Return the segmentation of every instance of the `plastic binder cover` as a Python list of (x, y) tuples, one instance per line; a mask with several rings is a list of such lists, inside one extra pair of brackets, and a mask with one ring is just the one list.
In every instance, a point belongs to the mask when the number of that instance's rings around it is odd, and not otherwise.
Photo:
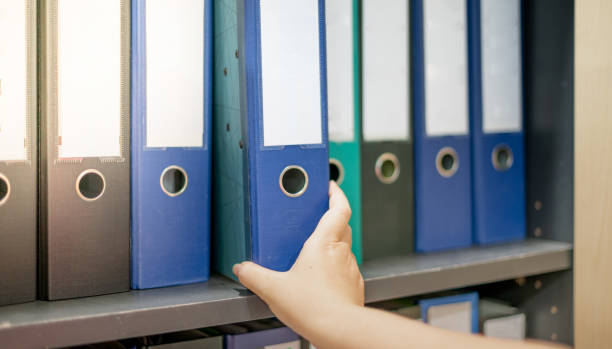
[(36, 72), (37, 52), (36, 42), (37, 2), (33, 0), (0, 0), (0, 33), (5, 33), (0, 41), (0, 280), (0, 305), (32, 301), (36, 296), (37, 198), (37, 76)]
[(363, 254), (365, 260), (383, 256), (405, 254), (413, 251), (413, 160), (411, 128), (410, 67), (410, 16), (409, 2), (404, 0), (394, 0), (383, 3), (373, 0), (362, 0), (362, 79), (363, 84), (362, 97), (363, 103), (362, 152)]
[(62, 299), (125, 291), (129, 289), (130, 179), (129, 170), (130, 13), (129, 2), (118, 0), (107, 1), (85, 0), (46, 0), (41, 2), (41, 102), (40, 251), (41, 295), (48, 299)]
[(204, 281), (208, 279), (210, 258), (210, 151), (212, 59), (212, 2), (207, 0), (141, 0), (132, 2), (133, 30), (132, 157), (132, 287), (140, 289)]
[(215, 186), (214, 223), (215, 262), (218, 270), (233, 278), (232, 264), (249, 259), (275, 270), (286, 270), (291, 267), (308, 236), (312, 233), (328, 205), (328, 164), (325, 69), (324, 10), (322, 1), (310, 0), (297, 3), (280, 0), (245, 1), (215, 1), (215, 109), (214, 132)]

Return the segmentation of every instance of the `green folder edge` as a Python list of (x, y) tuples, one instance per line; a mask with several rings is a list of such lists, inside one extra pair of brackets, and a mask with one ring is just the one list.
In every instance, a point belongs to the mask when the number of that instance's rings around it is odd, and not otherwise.
[(242, 138), (242, 128), (238, 39), (238, 17), (236, 0), (213, 0), (214, 51), (213, 74), (213, 180), (213, 196), (212, 217), (213, 221), (212, 252), (212, 265), (215, 271), (235, 280), (232, 268), (234, 264), (247, 260), (247, 217), (244, 199), (245, 186), (244, 179), (244, 154), (241, 146)]
[(360, 53), (361, 49), (360, 44), (360, 0), (353, 0), (353, 62), (354, 84), (354, 117), (355, 133), (353, 142), (330, 142), (330, 158), (340, 161), (344, 168), (344, 178), (340, 186), (348, 198), (352, 210), (352, 214), (349, 224), (352, 230), (352, 250), (359, 265), (362, 261), (362, 233), (361, 220), (362, 216), (361, 197), (361, 161), (360, 157), (361, 121), (361, 70)]

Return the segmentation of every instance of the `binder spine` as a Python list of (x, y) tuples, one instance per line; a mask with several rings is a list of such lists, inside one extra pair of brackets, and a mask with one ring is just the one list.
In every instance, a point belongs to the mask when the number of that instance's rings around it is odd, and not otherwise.
[[(52, 300), (97, 295), (129, 290), (129, 209), (130, 197), (129, 169), (130, 157), (129, 151), (130, 59), (130, 14), (129, 1), (119, 0), (121, 33), (120, 53), (120, 117), (120, 155), (115, 157), (88, 157), (60, 158), (58, 148), (62, 143), (59, 132), (58, 85), (58, 0), (46, 0), (41, 2), (41, 93), (41, 124), (40, 135), (41, 139), (40, 212), (40, 290), (43, 298)], [(94, 201), (85, 197), (78, 190), (79, 181), (85, 173), (97, 173), (104, 182), (102, 191)]]
[[(525, 186), (525, 149), (523, 132), (524, 126), (523, 89), (519, 93), (521, 100), (520, 112), (521, 123), (519, 132), (504, 132), (488, 133), (484, 132), (483, 107), (485, 93), (483, 84), (482, 39), (482, 30), (488, 29), (482, 27), (481, 2), (487, 0), (468, 0), (469, 7), (468, 18), (470, 65), (470, 99), (473, 164), (473, 214), (474, 242), (481, 244), (496, 243), (524, 238), (526, 233)], [(499, 150), (509, 151), (511, 162), (511, 166), (507, 169), (495, 168), (496, 155)], [(522, 1), (517, 0), (518, 13), (521, 18)], [(522, 68), (522, 48), (520, 53), (516, 53)], [(522, 25), (519, 23), (520, 36), (522, 41)], [(521, 86), (523, 79), (520, 75)]]
[[(328, 208), (329, 173), (328, 160), (326, 68), (325, 63), (326, 52), (325, 31), (325, 8), (323, 0), (318, 2), (321, 115), (322, 144), (309, 145), (265, 146), (263, 134), (263, 98), (262, 86), (260, 1), (244, 1), (244, 28), (246, 101), (247, 124), (245, 131), (248, 135), (247, 156), (251, 233), (251, 260), (266, 267), (281, 271), (289, 269), (297, 257), (303, 244), (314, 230), (319, 220)], [(307, 189), (302, 197), (290, 197), (282, 193), (279, 184), (279, 176), (287, 166), (297, 165), (303, 167), (307, 173)]]
[(0, 157), (0, 222), (0, 279), (2, 283), (0, 290), (0, 305), (19, 303), (35, 300), (37, 272), (36, 266), (37, 254), (37, 176), (38, 172), (37, 131), (38, 110), (37, 95), (37, 1), (32, 0), (15, 1), (14, 6), (23, 6), (24, 36), (18, 39), (24, 40), (25, 52), (25, 59), (22, 79), (25, 79), (25, 115), (24, 125), (25, 129), (23, 145), (25, 151), (24, 157), (18, 160), (12, 160)]

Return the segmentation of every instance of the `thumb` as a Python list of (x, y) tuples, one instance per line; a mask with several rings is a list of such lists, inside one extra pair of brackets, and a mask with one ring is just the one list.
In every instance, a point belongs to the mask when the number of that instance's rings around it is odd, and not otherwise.
[(239, 264), (234, 265), (233, 270), (234, 273), (238, 278), (241, 284), (256, 294), (266, 302), (272, 296), (271, 292), (280, 289), (276, 286), (280, 284), (280, 277), (281, 273), (265, 268), (252, 262), (244, 262)]

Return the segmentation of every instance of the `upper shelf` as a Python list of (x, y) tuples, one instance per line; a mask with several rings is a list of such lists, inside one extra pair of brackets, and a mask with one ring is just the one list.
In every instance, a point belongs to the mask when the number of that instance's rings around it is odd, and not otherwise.
[[(267, 306), (258, 298), (233, 281), (220, 276), (214, 276), (207, 282), (198, 284), (61, 301), (48, 302), (42, 301), (12, 306), (0, 307), (0, 343), (8, 348), (58, 347), (100, 342), (259, 319), (273, 316)], [(362, 267), (366, 288), (366, 303), (410, 296), (568, 269), (572, 261), (572, 245), (560, 242), (530, 239), (521, 242), (422, 255), (385, 258), (364, 263)]]

